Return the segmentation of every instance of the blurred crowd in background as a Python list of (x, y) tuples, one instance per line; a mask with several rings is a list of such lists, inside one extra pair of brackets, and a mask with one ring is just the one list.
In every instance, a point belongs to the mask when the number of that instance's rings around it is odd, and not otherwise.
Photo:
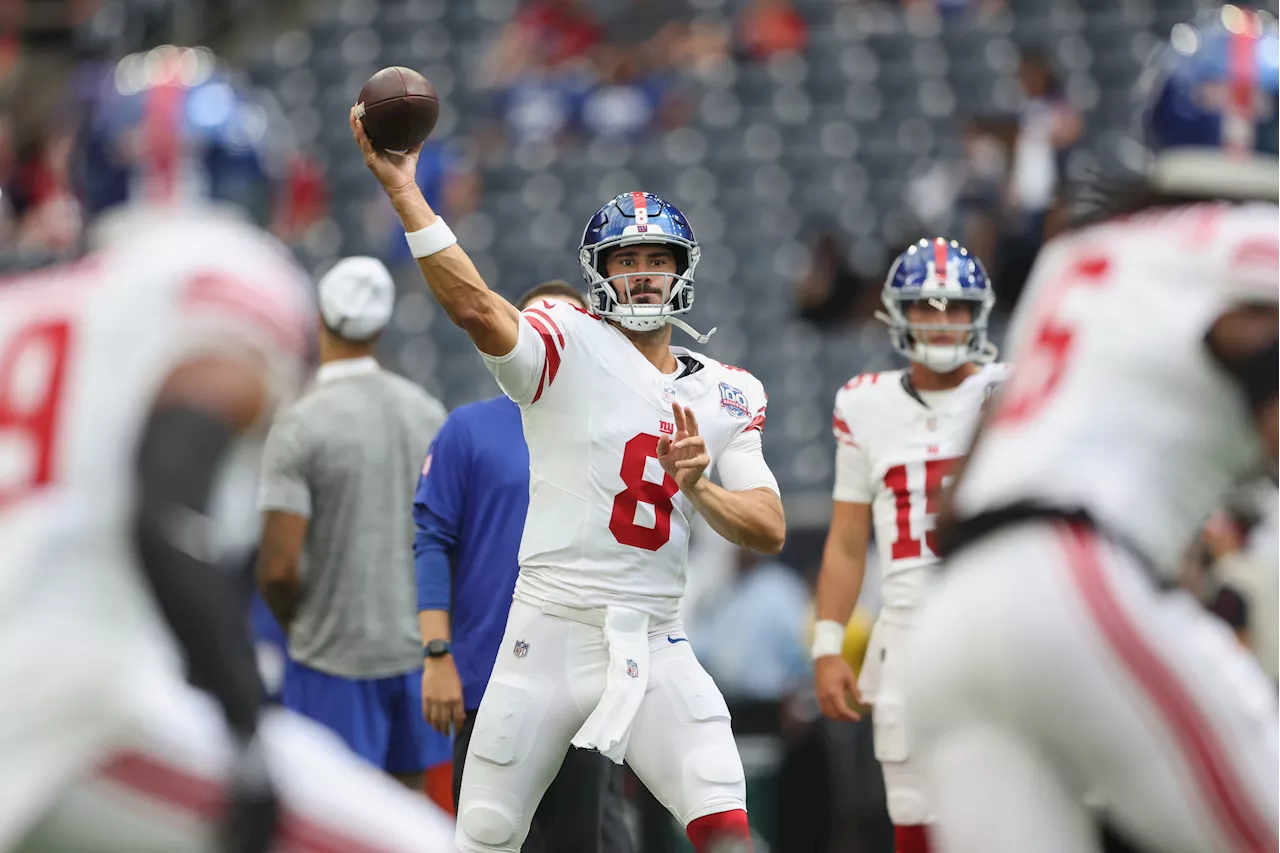
[[(257, 95), (256, 132), (277, 141), (288, 192), (274, 203), (272, 227), (319, 276), (339, 255), (374, 253), (400, 275), (400, 304), (382, 358), (453, 406), (497, 393), (479, 360), (424, 293), (395, 219), (349, 138), (345, 114), (365, 78), (384, 64), (409, 64), (427, 74), (442, 95), (441, 125), (420, 156), (419, 179), (429, 201), (448, 218), (490, 283), (509, 296), (549, 277), (576, 281), (577, 228), (607, 197), (640, 187), (675, 198), (705, 244), (698, 303), (722, 329), (707, 352), (755, 371), (774, 395), (765, 445), (783, 486), (791, 528), (787, 549), (778, 560), (754, 559), (703, 530), (694, 542), (685, 615), (694, 648), (731, 703), (751, 786), (752, 817), (763, 838), (781, 851), (890, 850), (891, 838), (867, 730), (823, 722), (812, 697), (809, 653), (812, 593), (829, 506), (831, 442), (826, 429), (833, 393), (850, 375), (895, 366), (883, 327), (872, 320), (889, 260), (912, 240), (938, 234), (959, 240), (987, 265), (998, 293), (996, 340), (1045, 238), (1062, 227), (1073, 206), (1064, 190), (1074, 181), (1136, 164), (1127, 92), (1148, 49), (1195, 9), (1193, 0), (384, 0), (258, 3), (248, 0), (5, 0), (0, 15), (0, 270), (24, 270), (80, 251), (85, 223), (72, 179), (85, 100), (124, 55), (166, 43), (209, 45)], [(1277, 638), (1254, 627), (1275, 624), (1276, 499), (1267, 482), (1207, 521), (1201, 548), (1187, 557), (1187, 583), (1266, 658), (1274, 678)], [(679, 848), (665, 812), (653, 804), (635, 809), (647, 852)], [(856, 662), (876, 605), (874, 560), (861, 606), (851, 625), (847, 652)]]

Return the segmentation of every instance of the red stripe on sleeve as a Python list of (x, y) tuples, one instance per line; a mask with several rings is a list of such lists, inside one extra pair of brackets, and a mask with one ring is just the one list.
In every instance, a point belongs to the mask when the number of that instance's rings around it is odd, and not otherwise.
[(745, 427), (744, 431), (756, 430), (762, 433), (766, 419), (766, 407), (762, 406), (758, 411), (750, 423)]
[(851, 430), (847, 422), (838, 412), (833, 412), (833, 432), (838, 442), (853, 447), (858, 447)]
[(546, 352), (546, 359), (543, 370), (543, 375), (536, 393), (531, 402), (536, 403), (544, 391), (551, 386), (558, 372), (561, 361), (560, 351), (555, 346), (552, 333), (538, 317), (526, 315), (530, 323), (540, 335)]
[(536, 308), (527, 309), (526, 313), (535, 314), (546, 322), (551, 329), (555, 331), (557, 337), (561, 348), (565, 345), (564, 337), (559, 328), (551, 316), (541, 309)]

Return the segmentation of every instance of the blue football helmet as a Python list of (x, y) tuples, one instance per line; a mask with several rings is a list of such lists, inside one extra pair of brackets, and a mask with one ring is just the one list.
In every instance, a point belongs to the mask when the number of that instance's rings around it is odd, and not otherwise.
[(1137, 93), (1142, 102), (1142, 131), (1150, 156), (1150, 180), (1157, 189), (1170, 193), (1202, 196), (1277, 197), (1277, 99), (1280, 95), (1280, 46), (1274, 17), (1228, 5), (1174, 28), (1168, 43), (1158, 50), (1140, 78)]
[[(704, 344), (714, 330), (702, 336), (676, 316), (690, 310), (694, 300), (694, 275), (700, 259), (700, 249), (693, 231), (686, 218), (675, 206), (653, 194), (637, 191), (619, 195), (600, 209), (586, 225), (579, 250), (579, 261), (588, 291), (588, 304), (597, 315), (616, 320), (624, 328), (636, 331), (653, 331), (667, 324), (675, 325)], [(625, 280), (629, 274), (606, 275), (606, 257), (610, 250), (637, 244), (660, 244), (670, 247), (676, 258), (676, 273), (663, 276), (665, 287), (662, 299), (656, 304), (631, 303), (629, 287)], [(612, 285), (619, 280), (618, 289)]]
[(208, 49), (165, 46), (124, 57), (102, 81), (89, 106), (89, 115), (79, 137), (77, 182), (88, 217), (128, 202), (160, 206), (205, 201), (228, 203), (245, 211), (260, 225), (267, 225), (287, 196), (288, 158), (292, 150), (291, 130), (265, 94), (251, 90), (229, 77)]
[[(988, 318), (995, 303), (995, 296), (983, 265), (958, 243), (940, 238), (921, 239), (897, 257), (888, 274), (882, 294), (885, 311), (876, 313), (876, 317), (889, 326), (890, 338), (895, 350), (912, 360), (940, 373), (948, 373), (969, 362), (984, 364), (996, 358), (997, 350), (987, 339)], [(909, 322), (905, 309), (910, 303), (925, 301), (941, 311), (950, 302), (957, 300), (971, 303), (971, 321), (966, 324), (924, 324)], [(920, 338), (923, 332), (959, 330), (966, 333), (959, 343), (952, 345), (926, 343)]]

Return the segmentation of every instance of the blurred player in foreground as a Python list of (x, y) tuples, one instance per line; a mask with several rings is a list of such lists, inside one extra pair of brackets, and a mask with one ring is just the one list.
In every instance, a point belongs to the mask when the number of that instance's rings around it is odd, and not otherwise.
[[(691, 331), (679, 316), (690, 308), (700, 249), (683, 214), (655, 195), (638, 192), (618, 196), (595, 214), (585, 231), (578, 258), (588, 284), (589, 311), (564, 302), (541, 302), (522, 313), (487, 287), (443, 220), (432, 213), (413, 180), (416, 151), (402, 155), (375, 152), (352, 111), (351, 126), (368, 164), (397, 209), (425, 280), (451, 319), (468, 333), (504, 392), (519, 404), (530, 457), (530, 503), (520, 550), (520, 572), (501, 648), (473, 728), (458, 807), (458, 846), (468, 852), (519, 851), (536, 808), (571, 743), (625, 762), (684, 827), (698, 853), (726, 840), (749, 844), (743, 771), (724, 698), (692, 652), (679, 620), (691, 516), (698, 511), (724, 538), (756, 550), (777, 554), (786, 536), (782, 504), (760, 446), (767, 399), (754, 376), (671, 344), (671, 326)], [(714, 463), (724, 487), (705, 476)]]
[[(270, 411), (299, 387), (312, 317), (306, 277), (279, 243), (230, 212), (194, 203), (189, 177), (219, 201), (237, 201), (270, 185), (261, 150), (237, 134), (255, 106), (214, 69), (207, 54), (169, 48), (125, 60), (96, 105), (85, 141), (88, 206), (101, 241), (83, 261), (9, 281), (0, 291), (0, 419), (5, 477), (0, 487), (0, 649), (0, 849), (127, 851), (449, 851), (452, 830), (446, 817), (354, 757), (328, 731), (288, 713), (260, 714), (260, 689), (241, 599), (214, 565), (220, 538), (208, 510), (213, 485), (231, 460), (259, 449)], [(226, 106), (224, 125), (191, 122), (188, 111), (197, 97)], [(186, 685), (183, 662), (215, 699)], [(147, 201), (127, 205), (131, 188)]]
[[(986, 400), (1007, 374), (1007, 365), (990, 364), (997, 352), (987, 339), (986, 325), (996, 298), (982, 265), (958, 244), (939, 238), (920, 241), (899, 256), (890, 271), (882, 296), (894, 348), (913, 362), (908, 369), (854, 377), (837, 395), (832, 425), (838, 445), (832, 517), (816, 594), (817, 622), (814, 633), (815, 685), (821, 709), (832, 720), (857, 720), (849, 699), (856, 696), (873, 705), (874, 749), (884, 773), (888, 810), (895, 825), (896, 853), (923, 853), (927, 848), (926, 824), (931, 820), (922, 771), (913, 760), (902, 708), (905, 640), (929, 586), (937, 557), (934, 524), (943, 478), (967, 448)], [(860, 594), (873, 524), (882, 567), (882, 605), (858, 681), (841, 653), (847, 624)]]
[(1277, 850), (1277, 717), (1275, 688), (1226, 627), (1173, 585), (1180, 559), (1202, 520), (1237, 480), (1276, 458), (1278, 241), (1277, 222), (1277, 39), (1273, 20), (1226, 6), (1194, 28), (1180, 28), (1145, 80), (1147, 140), (1154, 157), (1146, 180), (1115, 195), (1101, 220), (1047, 246), (1011, 330), (1010, 354), (1018, 369), (996, 400), (940, 519), (939, 537), (946, 557), (944, 579), (921, 614), (909, 648), (908, 722), (927, 770), (942, 850), (952, 853), (1073, 853), (1098, 849), (1084, 801), (1100, 803), (1121, 831), (1144, 849), (1176, 853)]

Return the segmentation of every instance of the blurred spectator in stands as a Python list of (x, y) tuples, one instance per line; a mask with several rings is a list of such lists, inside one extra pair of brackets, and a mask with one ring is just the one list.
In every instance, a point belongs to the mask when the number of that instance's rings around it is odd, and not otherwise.
[(849, 262), (837, 236), (831, 230), (824, 230), (819, 235), (813, 245), (807, 270), (796, 280), (797, 317), (823, 329), (834, 328), (856, 320), (870, 318), (878, 302), (879, 282), (869, 280), (855, 271)]
[(974, 12), (983, 17), (989, 16), (1006, 8), (1005, 0), (900, 0), (906, 12), (925, 12), (936, 13), (948, 18), (958, 17)]
[(294, 151), (289, 157), (285, 195), (272, 217), (271, 232), (287, 244), (294, 245), (317, 222), (327, 213), (329, 200), (323, 165), (314, 156)]
[(756, 61), (764, 61), (778, 53), (798, 53), (805, 48), (807, 41), (807, 27), (803, 18), (787, 0), (751, 0), (742, 11), (738, 21), (738, 37), (742, 48)]
[(1005, 310), (1012, 310), (1042, 243), (1046, 217), (1058, 198), (1058, 191), (1066, 156), (1083, 131), (1083, 116), (1066, 100), (1058, 79), (1045, 55), (1034, 49), (1023, 52), (1018, 73), (1025, 98), (1019, 114), (1017, 137), (1013, 149), (1012, 169), (1005, 199), (1006, 215), (994, 282)]
[(600, 82), (581, 101), (579, 119), (582, 129), (590, 136), (627, 136), (679, 126), (687, 116), (687, 109), (682, 109), (684, 102), (679, 96), (673, 77), (662, 69), (647, 65), (640, 61), (640, 54), (619, 44), (604, 47), (596, 53)]
[(13, 198), (15, 174), (15, 160), (13, 142), (13, 125), (8, 115), (0, 115), (0, 246), (9, 246), (15, 225), (15, 216), (13, 208)]
[(632, 60), (647, 70), (667, 70), (675, 67), (687, 41), (691, 38), (693, 11), (687, 0), (623, 0), (622, 7), (606, 20), (604, 32), (608, 42), (616, 50), (624, 48), (630, 52)]
[(1263, 481), (1241, 491), (1207, 519), (1198, 542), (1189, 555), (1184, 571), (1183, 584), (1234, 631), (1241, 644), (1252, 650), (1264, 670), (1274, 679), (1280, 676), (1277, 652), (1280, 647), (1280, 613), (1277, 609), (1280, 591), (1277, 585), (1277, 512), (1278, 500), (1275, 486), (1268, 481)]
[(963, 132), (961, 173), (957, 201), (960, 216), (959, 231), (960, 240), (973, 254), (989, 266), (994, 266), (1001, 211), (1002, 194), (1008, 177), (1011, 144), (1016, 130), (1012, 123), (976, 117), (966, 122)]
[[(480, 178), (472, 157), (468, 156), (451, 140), (429, 139), (420, 152), (417, 171), (417, 182), (431, 208), (451, 221), (458, 222), (476, 210), (480, 196)], [(378, 222), (387, 248), (385, 254), (388, 264), (411, 263), (412, 259), (398, 218), (384, 194), (380, 194), (375, 202), (379, 211)]]
[(697, 657), (713, 677), (731, 705), (736, 701), (779, 702), (806, 685), (811, 672), (805, 633), (811, 597), (807, 586), (796, 571), (776, 559), (766, 559), (743, 548), (737, 554), (737, 575), (719, 597), (707, 603), (706, 615), (696, 626), (696, 632), (689, 632)]
[(83, 223), (81, 206), (71, 187), (70, 172), (74, 135), (69, 129), (59, 128), (51, 131), (34, 143), (20, 156), (11, 194), (12, 209), (18, 220), (16, 238), (18, 248), (25, 251), (59, 253), (73, 251), (78, 244)]
[(571, 67), (585, 65), (592, 50), (600, 42), (602, 33), (586, 4), (577, 0), (530, 0), (506, 25), (489, 51), (481, 70), (481, 75), (485, 85), (496, 88), (502, 88), (523, 80), (533, 73), (554, 75)]
[(729, 33), (717, 20), (697, 17), (689, 0), (621, 0), (620, 8), (606, 20), (605, 33), (609, 44), (626, 48), (643, 73), (651, 71), (675, 71), (700, 77), (715, 69), (728, 53)]

